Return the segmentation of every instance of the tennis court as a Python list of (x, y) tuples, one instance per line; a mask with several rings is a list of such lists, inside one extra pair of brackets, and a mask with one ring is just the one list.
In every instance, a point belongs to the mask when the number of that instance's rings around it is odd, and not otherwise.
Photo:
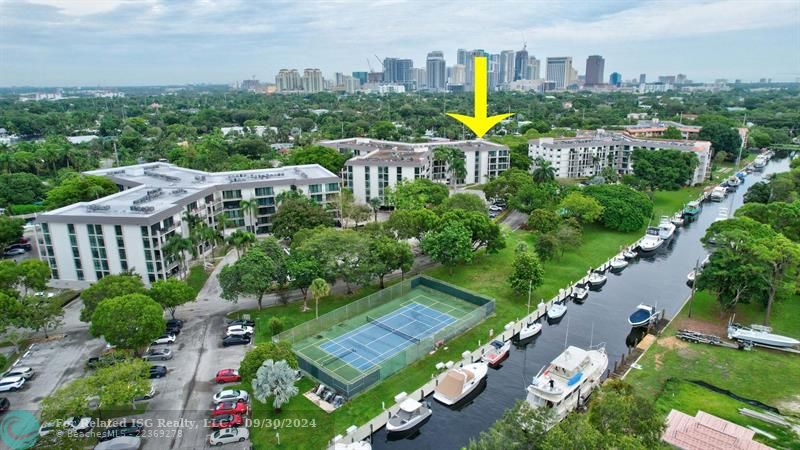
[(417, 276), (360, 299), (273, 337), (274, 341), (287, 341), (291, 343), (301, 369), (316, 379), (348, 396), (358, 393), (426, 355), (435, 348), (435, 344), (449, 340), (482, 321), (494, 312), (494, 301), (488, 298), (426, 276)]

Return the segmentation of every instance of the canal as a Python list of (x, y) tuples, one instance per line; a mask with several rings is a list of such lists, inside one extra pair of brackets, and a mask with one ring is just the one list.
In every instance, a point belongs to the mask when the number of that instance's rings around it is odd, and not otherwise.
[(618, 274), (608, 273), (609, 280), (600, 291), (592, 291), (584, 304), (568, 303), (568, 311), (559, 323), (550, 325), (544, 320), (542, 334), (524, 348), (512, 347), (511, 355), (497, 371), (490, 368), (485, 388), (472, 402), (457, 411), (449, 409), (428, 397), (433, 410), (432, 417), (414, 434), (395, 441), (383, 428), (373, 435), (373, 448), (398, 450), (407, 449), (458, 449), (466, 446), (471, 438), (477, 438), (481, 430), (488, 429), (516, 400), (525, 398), (527, 386), (539, 370), (562, 352), (566, 344), (585, 348), (593, 344), (605, 343), (609, 359), (609, 367), (627, 351), (626, 339), (631, 330), (626, 320), (639, 303), (656, 304), (658, 310), (665, 309), (668, 319), (676, 314), (690, 293), (686, 280), (687, 273), (694, 268), (696, 261), (708, 254), (699, 241), (705, 231), (717, 216), (720, 207), (726, 207), (732, 212), (742, 204), (743, 195), (751, 185), (765, 178), (768, 174), (787, 171), (790, 162), (788, 158), (770, 162), (763, 172), (755, 172), (749, 175), (735, 193), (730, 193), (722, 203), (705, 202), (698, 221), (678, 229), (672, 240), (651, 256), (638, 258)]

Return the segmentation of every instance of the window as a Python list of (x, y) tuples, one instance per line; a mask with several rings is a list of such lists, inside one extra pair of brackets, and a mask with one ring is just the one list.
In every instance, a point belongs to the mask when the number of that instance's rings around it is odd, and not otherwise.
[(369, 167), (365, 167), (364, 171), (365, 175), (365, 199), (367, 199), (368, 200), (371, 196), (370, 191), (371, 193), (370, 184), (370, 172)]
[[(389, 171), (389, 167), (378, 167), (378, 196), (382, 201), (384, 198), (384, 190), (387, 185), (388, 187)], [(369, 200), (369, 197), (366, 198)]]
[(415, 167), (414, 170), (414, 179), (416, 179), (420, 178), (420, 169), (419, 167)]
[(255, 194), (257, 197), (270, 196), (274, 195), (272, 187), (261, 187), (255, 189)]
[(396, 167), (396, 181), (398, 182), (402, 181), (402, 167), (398, 167), (400, 166)]
[(257, 204), (260, 206), (265, 206), (274, 205), (275, 201), (274, 197), (269, 197), (265, 198), (257, 198)]
[(122, 227), (119, 225), (115, 225), (115, 232), (120, 262), (122, 272), (128, 270), (127, 254), (126, 253), (123, 235)]
[(326, 186), (326, 192), (338, 192), (339, 190), (339, 184), (337, 183), (328, 183)]
[(96, 277), (99, 280), (110, 273), (103, 234), (102, 225), (98, 225), (88, 224), (87, 227), (89, 238), (91, 251)]
[(320, 193), (322, 190), (322, 186), (319, 184), (309, 185), (309, 193), (313, 194)]
[[(54, 255), (50, 237), (49, 226), (47, 223), (42, 223), (41, 227), (44, 235), (45, 244), (45, 254), (50, 256), (47, 260), (49, 267), (51, 271), (51, 277), (54, 279), (59, 279), (59, 273), (56, 261)], [(68, 226), (72, 226), (71, 224)]]
[(352, 190), (353, 186), (353, 167), (351, 166), (346, 166), (345, 186), (348, 188)]
[(241, 197), (241, 190), (226, 190), (228, 191), (223, 191), (223, 199), (229, 200), (230, 199), (240, 199)]

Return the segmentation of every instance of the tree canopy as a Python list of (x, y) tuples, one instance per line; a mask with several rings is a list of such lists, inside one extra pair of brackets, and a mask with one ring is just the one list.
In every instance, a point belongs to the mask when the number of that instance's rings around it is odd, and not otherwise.
[(108, 343), (123, 349), (139, 351), (165, 332), (166, 325), (163, 315), (163, 310), (161, 306), (148, 296), (141, 294), (127, 294), (102, 301), (97, 306), (92, 316), (90, 329), (90, 333), (96, 337), (102, 336)]
[(584, 194), (597, 200), (603, 208), (601, 219), (604, 226), (609, 229), (627, 232), (639, 230), (648, 222), (653, 210), (653, 202), (644, 194), (624, 185), (604, 185), (588, 186), (583, 190)]
[(282, 201), (277, 212), (272, 219), (272, 232), (276, 237), (290, 239), (301, 229), (308, 229), (323, 226), (327, 227), (333, 225), (333, 219), (330, 213), (325, 210), (321, 205), (304, 196), (296, 196), (298, 197), (287, 198)]
[(80, 314), (80, 320), (84, 322), (91, 322), (93, 314), (98, 304), (102, 301), (106, 299), (132, 294), (144, 294), (146, 289), (140, 276), (130, 273), (120, 273), (122, 274), (109, 275), (102, 278), (93, 284), (88, 288), (81, 292), (81, 298), (83, 303), (83, 307)]
[(653, 190), (677, 190), (691, 181), (695, 169), (698, 163), (698, 159), (695, 153), (676, 150), (652, 150), (636, 148), (631, 155), (634, 168), (634, 176), (640, 180), (641, 185)]
[(92, 201), (116, 192), (117, 188), (113, 181), (107, 177), (87, 175), (75, 175), (62, 180), (59, 184), (48, 191), (45, 202), (45, 206), (50, 209), (53, 209), (79, 202)]
[(397, 210), (435, 207), (443, 203), (449, 194), (447, 186), (443, 184), (432, 181), (426, 178), (419, 178), (412, 181), (405, 180), (398, 183), (395, 188), (388, 197), (388, 203), (394, 205)]

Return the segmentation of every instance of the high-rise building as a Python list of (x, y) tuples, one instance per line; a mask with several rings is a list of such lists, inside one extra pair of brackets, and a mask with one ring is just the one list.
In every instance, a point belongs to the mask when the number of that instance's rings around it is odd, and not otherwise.
[(334, 81), (334, 86), (344, 86), (345, 75), (343, 73), (339, 72), (335, 72)]
[(467, 54), (467, 50), (460, 48), (457, 51), (456, 65), (457, 64), (466, 65)]
[(515, 56), (515, 52), (512, 50), (504, 50), (500, 52), (499, 73), (499, 84), (506, 84), (511, 83), (514, 79)]
[(526, 45), (524, 45), (522, 50), (515, 53), (514, 76), (513, 81), (527, 79), (526, 75), (529, 58), (528, 53), (526, 49)]
[(360, 89), (361, 84), (359, 79), (355, 77), (350, 77), (344, 76), (344, 85), (346, 93), (353, 93)]
[(528, 80), (535, 80), (540, 78), (540, 60), (539, 60), (533, 56), (530, 56), (529, 59), (527, 71), (526, 75)]
[(599, 55), (591, 55), (586, 59), (585, 80), (585, 85), (588, 86), (603, 84), (604, 80), (604, 58)]
[(304, 70), (304, 74), (302, 78), (302, 82), (303, 90), (310, 93), (321, 92), (324, 85), (321, 70), (319, 69), (313, 69), (309, 68)]
[(495, 92), (500, 84), (500, 54), (490, 54), (487, 59), (487, 63), (488, 77), (487, 75), (488, 89)]
[(565, 89), (570, 84), (573, 70), (572, 67), (572, 57), (548, 57), (546, 60), (546, 80), (554, 82), (555, 89)]
[[(481, 49), (476, 49), (466, 53), (465, 75), (464, 90), (470, 92), (474, 90), (475, 64), (475, 57), (488, 57), (488, 53)], [(487, 60), (487, 73), (489, 65)]]
[(396, 69), (395, 77), (396, 81), (401, 83), (403, 82), (412, 81), (413, 76), (412, 72), (413, 66), (413, 61), (410, 59), (398, 59)]
[(646, 74), (643, 73), (639, 75), (639, 84), (645, 84), (646, 82)]
[(413, 85), (414, 88), (420, 90), (426, 88), (427, 84), (427, 72), (425, 68), (411, 68), (410, 72), (412, 77), (406, 82), (406, 85)]
[(464, 85), (466, 78), (466, 69), (464, 65), (460, 64), (457, 64), (452, 67), (452, 75), (449, 84), (454, 85)]
[(296, 69), (281, 69), (276, 76), (276, 86), (279, 92), (294, 91), (302, 90), (303, 88), (301, 76)]
[(360, 84), (366, 84), (368, 80), (368, 72), (362, 71), (355, 71), (353, 72), (352, 73), (352, 77), (358, 80)]
[(687, 82), (687, 76), (684, 74), (679, 74), (676, 76), (675, 83), (676, 84), (686, 84)]
[(393, 83), (398, 81), (395, 77), (397, 70), (398, 59), (396, 58), (388, 57), (383, 59), (383, 81), (387, 83)]
[(666, 76), (659, 76), (658, 78), (658, 82), (666, 84), (671, 84), (669, 85), (675, 84), (676, 78), (674, 75), (670, 75)]
[(428, 90), (435, 91), (442, 91), (446, 89), (446, 62), (442, 51), (433, 51), (428, 53), (426, 61), (426, 75), (427, 79), (426, 86)]
[(613, 86), (618, 87), (621, 85), (622, 81), (622, 75), (618, 72), (612, 72), (609, 77), (609, 84)]

